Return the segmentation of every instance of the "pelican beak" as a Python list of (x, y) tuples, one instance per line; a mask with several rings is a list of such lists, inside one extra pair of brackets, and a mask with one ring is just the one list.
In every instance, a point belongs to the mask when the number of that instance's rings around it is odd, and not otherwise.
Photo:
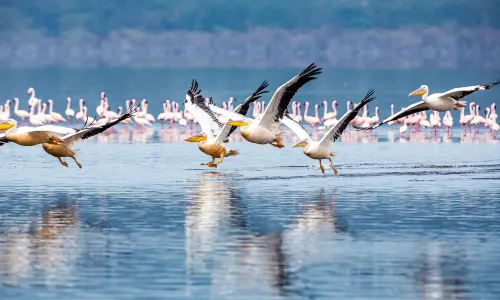
[(409, 97), (412, 96), (420, 96), (425, 94), (426, 93), (425, 89), (421, 88), (419, 88), (408, 95)]
[(238, 126), (240, 127), (249, 125), (246, 122), (242, 121), (229, 121), (225, 124), (233, 126)]
[(306, 141), (301, 141), (297, 143), (293, 146), (292, 146), (293, 148), (298, 147), (303, 147), (307, 146), (308, 142)]
[(0, 123), (0, 130), (7, 130), (13, 127), (14, 125), (15, 124), (5, 123)]
[(190, 142), (199, 142), (207, 139), (205, 135), (196, 135), (189, 137), (185, 139), (185, 141)]

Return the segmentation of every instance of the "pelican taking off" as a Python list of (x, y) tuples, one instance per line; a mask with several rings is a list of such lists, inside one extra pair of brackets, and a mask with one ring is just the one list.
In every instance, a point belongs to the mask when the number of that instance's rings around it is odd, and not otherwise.
[[(212, 161), (202, 165), (206, 165), (210, 167), (216, 168), (218, 164), (223, 163), (224, 157), (237, 155), (239, 151), (233, 150), (229, 150), (225, 147), (224, 143), (233, 131), (232, 126), (228, 124), (222, 125), (214, 114), (205, 103), (205, 99), (201, 94), (197, 81), (193, 79), (190, 89), (187, 93), (185, 102), (184, 103), (186, 108), (198, 121), (204, 134), (192, 136), (184, 140), (191, 142), (198, 142), (199, 149), (204, 153), (212, 157)], [(259, 98), (264, 93), (268, 91), (262, 91), (267, 86), (267, 82), (263, 82), (254, 93), (249, 96), (245, 102), (239, 106), (240, 111), (245, 109), (244, 103), (249, 102), (248, 105)], [(220, 158), (218, 162), (214, 162), (216, 158)], [(249, 110), (247, 106), (245, 110)]]
[(292, 147), (304, 147), (303, 151), (305, 155), (313, 159), (318, 159), (320, 163), (320, 169), (324, 175), (325, 171), (321, 163), (321, 159), (328, 159), (335, 174), (338, 173), (333, 164), (331, 157), (335, 156), (335, 154), (330, 152), (331, 145), (341, 136), (343, 132), (352, 120), (357, 116), (359, 111), (367, 104), (376, 98), (371, 96), (374, 94), (374, 90), (370, 89), (361, 102), (358, 104), (351, 110), (347, 112), (341, 117), (336, 125), (330, 128), (320, 141), (313, 141), (306, 129), (287, 115), (283, 118), (282, 122), (294, 132), (299, 138), (301, 140)]
[(491, 88), (496, 85), (500, 84), (500, 80), (489, 84), (455, 88), (443, 93), (436, 93), (429, 95), (429, 90), (427, 85), (423, 85), (418, 89), (409, 94), (408, 96), (422, 96), (422, 100), (409, 106), (405, 109), (389, 117), (372, 127), (364, 128), (357, 126), (353, 126), (357, 129), (364, 130), (371, 130), (391, 121), (393, 121), (422, 111), (431, 110), (442, 112), (452, 110), (459, 110), (466, 107), (466, 102), (461, 100), (465, 97), (479, 90), (486, 90)]
[(75, 131), (60, 138), (54, 136), (50, 136), (47, 142), (43, 143), (42, 146), (45, 152), (57, 158), (63, 166), (69, 167), (67, 163), (60, 158), (69, 157), (73, 159), (80, 169), (82, 166), (76, 158), (76, 153), (71, 147), (75, 142), (81, 139), (86, 139), (101, 133), (126, 119), (130, 118), (134, 112), (134, 108), (132, 110), (102, 125), (93, 124), (87, 125), (86, 123), (82, 129), (73, 130)]
[(211, 106), (216, 113), (228, 116), (231, 121), (226, 124), (234, 126), (241, 126), (241, 134), (247, 141), (258, 144), (270, 144), (275, 147), (281, 148), (285, 146), (281, 143), (280, 134), (276, 133), (291, 100), (299, 89), (305, 84), (310, 81), (316, 79), (314, 76), (321, 73), (321, 68), (317, 68), (313, 63), (300, 73), (278, 88), (274, 94), (260, 120), (249, 118), (237, 113), (221, 109), (215, 106)]

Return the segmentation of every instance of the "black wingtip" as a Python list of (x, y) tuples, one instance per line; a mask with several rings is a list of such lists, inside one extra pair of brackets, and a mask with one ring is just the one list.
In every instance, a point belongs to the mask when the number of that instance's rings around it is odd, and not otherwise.
[(372, 129), (371, 127), (364, 128), (358, 125), (359, 124), (354, 124), (351, 126), (357, 130), (364, 131), (368, 131)]

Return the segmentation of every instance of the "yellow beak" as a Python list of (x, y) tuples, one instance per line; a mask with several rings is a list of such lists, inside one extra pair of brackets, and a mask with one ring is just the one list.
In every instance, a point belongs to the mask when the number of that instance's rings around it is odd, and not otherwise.
[(7, 130), (13, 127), (14, 125), (15, 124), (4, 123), (0, 123), (0, 130)]
[(307, 146), (308, 143), (305, 141), (301, 141), (297, 143), (293, 146), (293, 148), (298, 147), (303, 147)]
[(420, 96), (425, 94), (427, 92), (424, 89), (420, 88), (407, 95), (410, 97), (411, 96)]
[(196, 135), (189, 137), (185, 139), (185, 141), (190, 142), (199, 142), (207, 139), (205, 135)]
[(236, 126), (242, 127), (243, 126), (247, 126), (248, 124), (246, 122), (242, 121), (230, 121), (226, 123), (227, 125)]

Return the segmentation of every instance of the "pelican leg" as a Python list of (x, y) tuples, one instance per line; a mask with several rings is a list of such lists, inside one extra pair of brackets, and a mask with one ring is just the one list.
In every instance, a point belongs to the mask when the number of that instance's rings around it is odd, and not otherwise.
[(332, 168), (335, 174), (338, 174), (338, 172), (336, 168), (334, 167), (333, 162), (331, 158), (328, 158), (330, 162)]
[(275, 142), (275, 144), (271, 143), (271, 145), (278, 148), (281, 148), (286, 147), (280, 142), (282, 141), (278, 138), (274, 138), (273, 142)]
[(68, 166), (67, 162), (63, 161), (59, 156), (58, 159), (63, 166), (68, 167)]
[(216, 157), (212, 157), (212, 161), (205, 164), (206, 163), (202, 163), (201, 166), (205, 166), (205, 165), (209, 166), (213, 164), (214, 164), (215, 158)]
[(217, 165), (223, 162), (224, 158), (224, 153), (222, 153), (220, 157), (220, 160), (217, 162), (212, 164), (213, 167), (216, 168), (217, 168)]
[(73, 159), (80, 169), (81, 167), (82, 169), (82, 166), (78, 161), (76, 158), (77, 157), (73, 155), (71, 158)]
[(321, 159), (319, 161), (320, 166), (320, 170), (321, 170), (323, 174), (325, 174), (325, 170), (322, 164)]

